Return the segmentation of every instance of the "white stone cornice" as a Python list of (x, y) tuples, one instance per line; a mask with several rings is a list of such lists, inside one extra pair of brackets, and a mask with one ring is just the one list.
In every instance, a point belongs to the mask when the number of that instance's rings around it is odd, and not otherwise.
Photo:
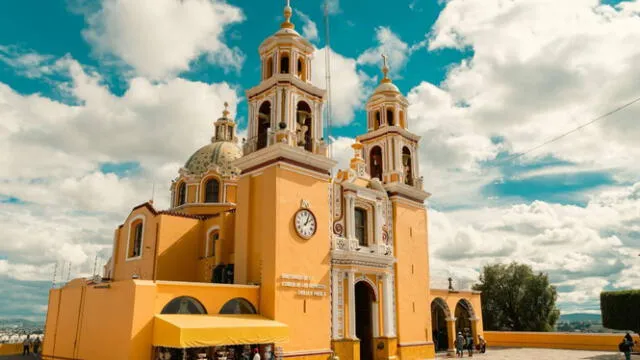
[(338, 162), (321, 155), (314, 154), (305, 150), (282, 143), (277, 143), (263, 149), (253, 152), (238, 159), (233, 162), (233, 167), (238, 167), (243, 172), (247, 170), (266, 163), (280, 159), (288, 159), (300, 164), (315, 168), (328, 173)]
[(364, 134), (357, 137), (356, 139), (361, 142), (365, 142), (367, 140), (372, 139), (384, 135), (388, 133), (397, 133), (402, 136), (410, 140), (417, 142), (421, 139), (421, 137), (408, 131), (408, 130), (398, 126), (382, 126), (376, 130), (368, 132)]
[(431, 194), (415, 187), (400, 183), (391, 183), (383, 185), (390, 195), (398, 194), (415, 200), (423, 202), (432, 195)]
[(301, 80), (292, 74), (275, 74), (270, 78), (265, 80), (256, 86), (245, 91), (246, 97), (249, 98), (253, 97), (281, 83), (290, 82), (294, 86), (312, 95), (314, 95), (322, 99), (325, 98), (326, 90), (317, 87), (307, 82)]

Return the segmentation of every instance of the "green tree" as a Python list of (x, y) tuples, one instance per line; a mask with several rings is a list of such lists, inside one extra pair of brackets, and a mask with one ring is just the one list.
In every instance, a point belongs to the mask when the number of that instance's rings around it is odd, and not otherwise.
[(624, 291), (619, 291), (601, 292), (600, 299), (603, 326), (610, 329), (621, 330), (632, 330), (640, 335), (640, 290), (628, 290)]
[(541, 273), (535, 274), (530, 266), (513, 262), (509, 265), (503, 264), (488, 265), (483, 268), (479, 284), (474, 285), (474, 290), (481, 291), (482, 310), (483, 320), (485, 330), (534, 331), (552, 331), (560, 313), (555, 305), (557, 294), (555, 287), (549, 284), (548, 275)]

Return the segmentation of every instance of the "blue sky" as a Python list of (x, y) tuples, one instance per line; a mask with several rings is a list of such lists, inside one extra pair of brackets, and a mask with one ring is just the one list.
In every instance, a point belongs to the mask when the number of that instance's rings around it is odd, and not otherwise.
[[(380, 52), (389, 55), (393, 81), (410, 100), (409, 128), (422, 137), (420, 163), (426, 190), (433, 194), (429, 201), (431, 266), (433, 277), (453, 276), (468, 281), (478, 278), (478, 270), (486, 263), (521, 261), (549, 274), (561, 291), (559, 301), (563, 312), (596, 311), (599, 290), (640, 286), (640, 265), (637, 260), (640, 190), (637, 140), (640, 131), (634, 121), (640, 114), (639, 106), (631, 107), (552, 144), (512, 161), (505, 160), (639, 96), (640, 51), (627, 45), (640, 40), (640, 3), (636, 1), (588, 1), (559, 3), (549, 0), (502, 2), (498, 0), (449, 1), (405, 0), (396, 2), (331, 0), (331, 33), (335, 154), (342, 166), (349, 160), (352, 138), (365, 131), (363, 106), (380, 76)], [(284, 1), (152, 0), (26, 0), (0, 5), (0, 151), (9, 155), (0, 160), (0, 227), (6, 230), (0, 236), (0, 283), (45, 292), (55, 263), (71, 268), (72, 277), (90, 275), (95, 257), (103, 264), (110, 255), (111, 233), (132, 207), (154, 196), (159, 207), (168, 207), (168, 186), (187, 157), (211, 138), (211, 122), (219, 116), (224, 101), (229, 101), (241, 129), (247, 128), (245, 90), (256, 85), (259, 77), (258, 45), (279, 28)], [(323, 9), (318, 2), (293, 0), (295, 28), (318, 48), (314, 66), (318, 80), (324, 78), (324, 38)], [(43, 296), (27, 298), (25, 305), (0, 315), (37, 318), (43, 315)]]

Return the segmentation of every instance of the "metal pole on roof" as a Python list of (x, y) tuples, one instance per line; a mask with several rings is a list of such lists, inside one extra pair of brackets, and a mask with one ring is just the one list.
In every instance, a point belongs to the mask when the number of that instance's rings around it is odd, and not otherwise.
[[(329, 144), (329, 158), (332, 158), (333, 154), (333, 143), (331, 135), (332, 122), (331, 105), (331, 55), (330, 38), (329, 15), (329, 5), (327, 0), (325, 0), (324, 4), (325, 36), (325, 68), (326, 80), (327, 102), (327, 119), (326, 123), (327, 127), (327, 141)], [(333, 176), (333, 168), (331, 172)]]

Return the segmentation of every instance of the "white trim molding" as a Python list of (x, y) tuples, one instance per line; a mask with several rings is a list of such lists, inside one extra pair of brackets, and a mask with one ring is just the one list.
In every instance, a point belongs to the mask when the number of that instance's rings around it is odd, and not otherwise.
[[(144, 247), (144, 239), (146, 219), (145, 215), (139, 214), (130, 219), (128, 225), (127, 240), (127, 244), (125, 250), (125, 261), (133, 261), (142, 258)], [(131, 237), (131, 225), (138, 220), (141, 220), (142, 224), (142, 229), (140, 247), (140, 255), (133, 257), (129, 257), (129, 249)]]

